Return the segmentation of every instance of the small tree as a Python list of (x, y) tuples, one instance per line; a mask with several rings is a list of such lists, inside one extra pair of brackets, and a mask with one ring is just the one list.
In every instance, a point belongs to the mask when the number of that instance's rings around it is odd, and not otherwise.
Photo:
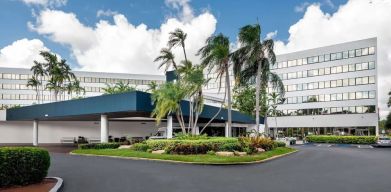
[(103, 88), (104, 92), (104, 95), (111, 94), (115, 94), (129, 92), (136, 91), (136, 88), (132, 86), (129, 85), (129, 83), (124, 83), (121, 81), (122, 82), (118, 82), (113, 86), (109, 84), (106, 84), (106, 88)]
[(247, 114), (247, 115), (256, 116), (254, 115), (255, 105), (255, 88), (251, 86), (247, 85), (241, 87), (237, 86), (236, 85), (233, 91), (233, 107), (241, 112)]

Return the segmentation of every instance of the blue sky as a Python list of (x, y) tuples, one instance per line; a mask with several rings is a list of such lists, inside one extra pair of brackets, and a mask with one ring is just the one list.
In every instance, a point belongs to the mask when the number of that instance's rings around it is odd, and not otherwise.
[[(217, 19), (217, 25), (216, 32), (220, 32), (230, 37), (231, 41), (235, 41), (236, 34), (239, 28), (244, 25), (253, 23), (259, 20), (263, 28), (264, 34), (277, 30), (278, 32), (275, 38), (283, 41), (287, 41), (289, 27), (300, 19), (303, 15), (304, 11), (298, 13), (297, 7), (314, 3), (322, 3), (321, 9), (330, 13), (335, 12), (340, 4), (346, 3), (346, 0), (317, 1), (311, 0), (255, 0), (233, 1), (216, 0), (212, 1), (204, 0), (194, 0), (189, 3), (193, 8), (196, 15), (208, 9)], [(65, 5), (50, 8), (63, 11), (75, 13), (80, 21), (84, 24), (92, 27), (101, 19), (112, 20), (108, 17), (97, 17), (98, 10), (111, 10), (125, 15), (129, 22), (137, 25), (143, 23), (152, 28), (158, 28), (164, 21), (167, 17), (175, 15), (178, 10), (166, 6), (165, 1), (151, 0), (68, 0)], [(66, 46), (56, 43), (28, 28), (27, 23), (35, 20), (33, 13), (38, 13), (43, 7), (39, 5), (30, 4), (26, 4), (19, 0), (1, 0), (0, 5), (0, 48), (10, 44), (16, 40), (24, 38), (37, 38), (43, 41), (48, 48), (66, 58), (74, 64), (76, 62), (70, 55), (70, 51)]]

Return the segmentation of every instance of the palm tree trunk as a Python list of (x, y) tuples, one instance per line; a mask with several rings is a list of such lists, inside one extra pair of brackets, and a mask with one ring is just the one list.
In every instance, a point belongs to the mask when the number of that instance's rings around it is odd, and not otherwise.
[(260, 124), (259, 120), (260, 114), (260, 104), (259, 106), (260, 98), (260, 80), (261, 70), (261, 66), (258, 66), (256, 77), (256, 127), (258, 135), (260, 132), (259, 128)]
[(228, 114), (228, 130), (231, 132), (227, 134), (230, 136), (231, 135), (232, 117), (232, 111), (231, 94), (230, 81), (229, 72), (229, 68), (227, 63), (226, 66), (225, 74), (226, 82), (226, 90), (227, 94)]
[(218, 111), (217, 112), (207, 123), (199, 132), (199, 134), (203, 134), (202, 133), (206, 128), (206, 127), (210, 125), (210, 124), (220, 113), (226, 100), (226, 97), (227, 93), (225, 92), (223, 100)]
[(185, 49), (185, 44), (183, 41), (182, 46), (183, 50), (186, 63), (188, 61), (187, 58), (186, 52)]

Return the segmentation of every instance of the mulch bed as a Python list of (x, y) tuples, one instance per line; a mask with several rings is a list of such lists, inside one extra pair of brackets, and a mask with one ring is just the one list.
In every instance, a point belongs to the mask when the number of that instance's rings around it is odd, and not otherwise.
[(33, 184), (25, 186), (14, 186), (6, 188), (0, 188), (0, 191), (3, 192), (47, 192), (51, 190), (55, 185), (57, 182), (57, 180), (55, 179), (49, 178), (45, 178), (41, 183)]

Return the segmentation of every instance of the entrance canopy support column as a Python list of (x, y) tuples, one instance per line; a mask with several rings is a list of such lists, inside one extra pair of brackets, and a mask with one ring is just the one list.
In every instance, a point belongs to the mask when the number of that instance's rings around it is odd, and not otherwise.
[(108, 142), (109, 124), (107, 115), (102, 114), (101, 117), (101, 143), (106, 143)]
[(231, 135), (231, 130), (229, 130), (228, 122), (225, 122), (225, 137), (230, 137)]
[(38, 120), (34, 120), (33, 123), (33, 146), (38, 146)]
[(166, 130), (167, 129), (166, 133), (167, 135), (167, 139), (171, 139), (173, 136), (173, 119), (171, 115), (167, 116), (167, 126)]

